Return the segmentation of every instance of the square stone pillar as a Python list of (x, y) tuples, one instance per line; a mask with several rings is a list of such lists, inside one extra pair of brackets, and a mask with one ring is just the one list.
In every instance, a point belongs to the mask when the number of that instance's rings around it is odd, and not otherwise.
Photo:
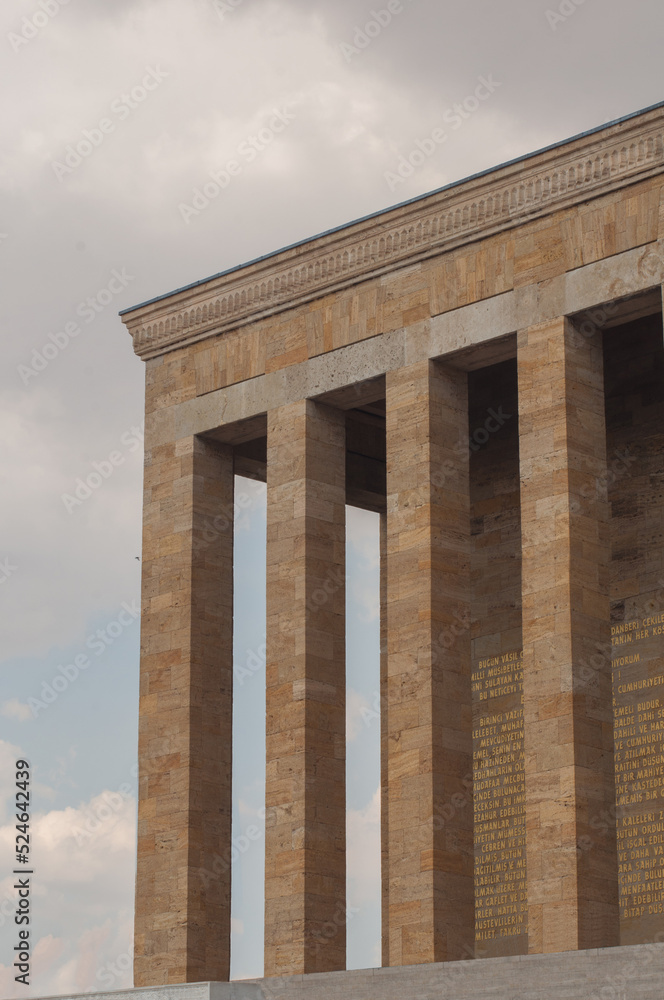
[(288, 975), (345, 969), (346, 943), (345, 878), (345, 418), (341, 411), (306, 399), (268, 413), (267, 496), (267, 707), (265, 976)]
[(387, 748), (388, 907), (387, 960), (390, 966), (463, 959), (474, 954), (471, 665), (470, 646), (470, 525), (467, 375), (427, 360), (391, 373), (386, 376), (387, 437), (387, 680), (386, 730)]
[(192, 437), (152, 449), (146, 441), (140, 694), (138, 854), (135, 931), (135, 986), (230, 979), (230, 884), (232, 724), (233, 522), (233, 449)]
[(601, 335), (583, 336), (565, 318), (518, 333), (522, 551), (522, 591), (527, 859), (530, 953), (538, 953), (602, 947), (619, 944), (608, 578), (609, 549), (603, 367)]

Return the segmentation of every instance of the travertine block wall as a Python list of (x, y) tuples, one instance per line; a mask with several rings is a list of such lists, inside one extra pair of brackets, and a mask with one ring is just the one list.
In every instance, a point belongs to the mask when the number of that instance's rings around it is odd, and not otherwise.
[(388, 965), (459, 959), (473, 953), (474, 935), (471, 786), (472, 766), (470, 683), (470, 532), (467, 430), (467, 375), (426, 361), (388, 375), (386, 389), (387, 475), (387, 750), (387, 837)]
[(608, 488), (612, 517), (611, 596), (613, 622), (631, 621), (637, 607), (628, 603), (661, 591), (664, 574), (664, 492), (661, 487), (664, 474), (664, 349), (661, 314), (657, 314), (604, 333), (607, 409)]
[(657, 939), (664, 928), (664, 825), (662, 811), (664, 796), (664, 350), (661, 315), (655, 315), (605, 333), (605, 354), (607, 421), (608, 490), (612, 513), (611, 529), (611, 647), (597, 647), (595, 657), (613, 661), (616, 803), (607, 820), (618, 827), (618, 872), (622, 945)]
[(523, 757), (523, 670), (521, 624), (521, 538), (517, 367), (515, 359), (469, 373), (469, 429), (472, 548), (471, 571), (472, 615), (473, 789), (475, 858), (475, 956), (481, 958), (528, 953), (528, 910), (526, 884), (525, 779)]
[[(146, 476), (136, 975), (140, 985), (227, 978), (230, 905), (230, 771), (231, 767), (232, 469), (268, 470), (268, 725), (266, 868), (266, 974), (335, 970), (345, 965), (344, 668), (344, 501), (362, 503), (382, 514), (381, 663), (383, 963), (394, 964), (605, 946), (617, 942), (619, 882), (623, 940), (639, 941), (662, 925), (664, 826), (653, 801), (661, 792), (659, 726), (664, 727), (663, 597), (661, 446), (661, 353), (633, 338), (640, 360), (625, 360), (620, 330), (603, 334), (608, 345), (608, 462), (600, 329), (634, 321), (655, 323), (661, 342), (661, 286), (664, 279), (664, 106), (504, 167), (130, 310), (126, 317), (137, 352), (146, 359)], [(467, 387), (501, 364), (517, 368), (519, 424), (469, 468)], [(384, 505), (384, 454), (374, 436), (386, 396), (387, 514)], [(659, 365), (658, 381), (632, 371), (633, 389), (615, 386), (633, 364)], [(614, 781), (610, 653), (613, 639), (616, 756)], [(629, 450), (626, 472), (612, 479), (617, 448)], [(619, 648), (639, 642), (638, 661)]]
[(267, 976), (345, 969), (345, 424), (343, 412), (307, 400), (271, 411), (268, 422), (267, 587), (267, 709), (265, 972)]
[(233, 457), (229, 447), (191, 438), (147, 452), (145, 478), (139, 755), (141, 759), (135, 935), (135, 984), (142, 986), (210, 979), (228, 979), (230, 958), (230, 867), (218, 863), (231, 839), (233, 520)]
[(609, 547), (603, 371), (601, 336), (583, 337), (566, 318), (518, 333), (523, 605), (524, 708), (529, 948), (535, 954), (618, 944), (617, 873), (615, 834), (612, 828), (598, 831), (594, 821), (615, 802), (610, 672), (606, 663), (597, 668), (587, 665), (595, 643), (607, 642), (610, 632), (608, 581)]

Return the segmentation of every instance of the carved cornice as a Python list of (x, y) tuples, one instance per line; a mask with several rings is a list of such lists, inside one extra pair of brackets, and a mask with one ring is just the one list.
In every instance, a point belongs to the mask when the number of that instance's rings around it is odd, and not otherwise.
[(129, 310), (121, 315), (133, 337), (135, 353), (146, 359), (280, 312), (352, 285), (610, 192), (663, 171), (664, 163), (664, 106), (648, 111), (350, 225)]

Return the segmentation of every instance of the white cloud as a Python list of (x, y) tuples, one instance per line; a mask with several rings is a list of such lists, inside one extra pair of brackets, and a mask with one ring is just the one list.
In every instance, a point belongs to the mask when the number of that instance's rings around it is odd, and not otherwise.
[[(71, 807), (34, 816), (31, 825), (34, 870), (32, 908), (37, 928), (49, 928), (33, 944), (31, 990), (15, 983), (11, 966), (0, 966), (0, 990), (4, 997), (43, 996), (94, 991), (112, 987), (120, 988), (131, 984), (131, 963), (136, 801), (132, 796), (106, 790), (75, 809)], [(13, 945), (13, 923), (10, 918), (15, 902), (12, 897), (12, 880), (5, 880), (0, 887), (0, 940), (3, 955), (9, 954)], [(0, 826), (0, 851), (5, 858), (10, 855), (15, 835), (14, 825)]]
[(247, 800), (250, 796), (255, 802), (263, 803), (264, 799), (265, 784), (263, 779), (259, 779), (250, 785), (245, 785), (242, 789), (242, 794), (238, 800), (238, 814), (244, 824), (264, 825), (265, 820), (261, 814), (262, 810), (262, 806), (258, 806)]
[(346, 736), (348, 744), (354, 742), (363, 730), (374, 722), (378, 722), (379, 716), (379, 709), (375, 704), (371, 704), (368, 698), (353, 688), (349, 687), (346, 693)]
[(27, 721), (33, 718), (33, 714), (29, 706), (15, 698), (3, 703), (0, 709), (1, 714), (8, 718), (14, 718), (21, 722)]
[(347, 811), (347, 881), (349, 905), (360, 909), (380, 897), (381, 861), (380, 818), (380, 787), (378, 787), (370, 801), (363, 809)]

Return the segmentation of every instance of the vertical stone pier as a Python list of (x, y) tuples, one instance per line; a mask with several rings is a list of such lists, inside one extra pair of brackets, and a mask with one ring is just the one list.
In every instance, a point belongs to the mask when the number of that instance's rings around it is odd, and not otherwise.
[(267, 503), (267, 714), (265, 974), (269, 976), (331, 971), (345, 968), (346, 940), (345, 893), (345, 424), (343, 412), (306, 400), (268, 413)]
[(615, 827), (601, 822), (615, 810), (612, 715), (608, 573), (609, 549), (603, 369), (601, 335), (582, 336), (568, 319), (563, 318), (519, 332), (518, 345), (522, 548), (524, 709), (529, 952), (554, 952), (619, 944)]
[(387, 445), (387, 795), (388, 965), (401, 965), (459, 959), (473, 955), (474, 935), (472, 816), (472, 747), (469, 608), (470, 540), (467, 375), (427, 360), (388, 374), (386, 383)]
[(230, 865), (221, 863), (231, 841), (233, 544), (233, 456), (231, 447), (192, 437), (148, 450), (145, 475), (139, 759), (139, 812), (135, 939), (135, 985), (141, 986), (228, 979), (230, 966)]

